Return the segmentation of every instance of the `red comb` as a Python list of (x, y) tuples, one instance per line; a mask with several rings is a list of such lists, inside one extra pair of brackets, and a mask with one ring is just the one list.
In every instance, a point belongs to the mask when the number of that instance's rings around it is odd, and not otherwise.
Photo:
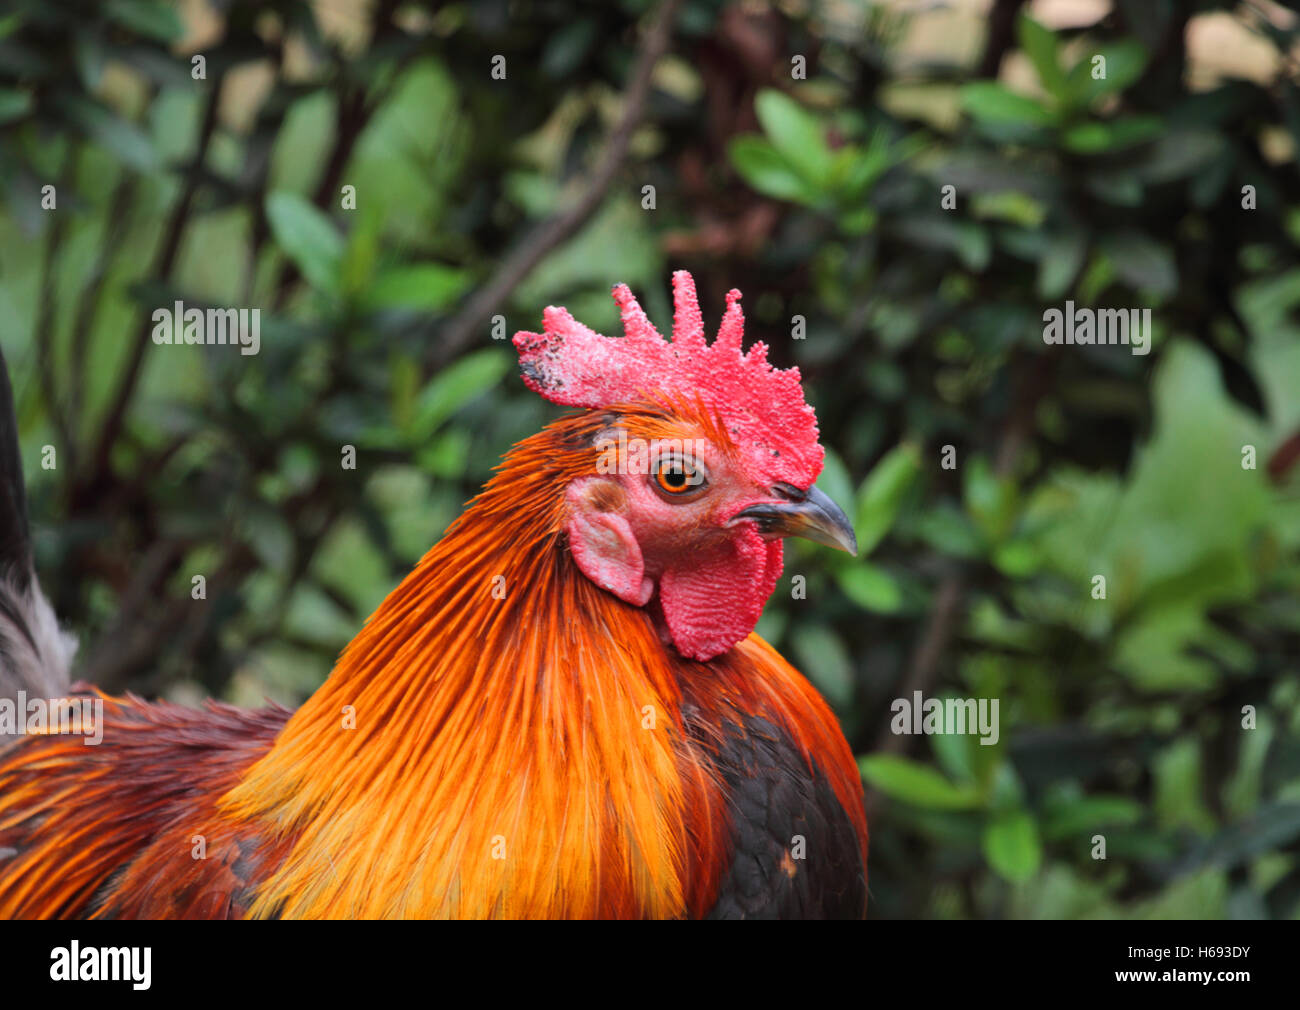
[(783, 481), (804, 489), (812, 485), (821, 469), (823, 458), (814, 411), (804, 400), (798, 368), (774, 369), (767, 361), (767, 346), (760, 341), (742, 353), (743, 323), (739, 290), (731, 289), (716, 341), (708, 345), (692, 276), (684, 270), (673, 273), (674, 309), (673, 341), (664, 341), (625, 284), (614, 286), (613, 298), (620, 305), (625, 334), (621, 339), (602, 336), (577, 321), (564, 308), (548, 307), (543, 312), (544, 333), (518, 332), (514, 338), (525, 384), (555, 404), (596, 409), (622, 403), (698, 397), (718, 415), (758, 479), (771, 483)]

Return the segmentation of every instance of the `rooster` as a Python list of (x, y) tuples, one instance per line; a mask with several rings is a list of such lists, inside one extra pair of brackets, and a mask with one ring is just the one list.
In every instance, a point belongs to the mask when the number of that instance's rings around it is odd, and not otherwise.
[[(545, 398), (575, 410), (512, 447), (482, 492), (369, 619), (321, 686), (296, 713), (274, 706), (253, 712), (210, 701), (203, 710), (72, 689), (103, 704), (100, 747), (68, 733), (26, 734), (0, 750), (0, 917), (845, 918), (865, 915), (867, 834), (859, 772), (833, 713), (809, 683), (752, 630), (782, 571), (782, 537), (800, 536), (856, 554), (854, 534), (843, 512), (813, 485), (824, 461), (814, 414), (803, 398), (798, 371), (773, 369), (760, 342), (745, 353), (739, 291), (730, 291), (717, 339), (708, 343), (691, 276), (675, 273), (673, 340), (662, 339), (625, 285), (614, 288), (626, 335), (603, 338), (560, 308), (545, 309), (543, 333), (516, 333), (523, 382)], [(38, 610), (39, 590), (29, 578), (6, 583)], [(6, 674), (21, 684), (36, 680), (5, 651)], [(0, 614), (21, 626), (24, 608), (9, 604)]]

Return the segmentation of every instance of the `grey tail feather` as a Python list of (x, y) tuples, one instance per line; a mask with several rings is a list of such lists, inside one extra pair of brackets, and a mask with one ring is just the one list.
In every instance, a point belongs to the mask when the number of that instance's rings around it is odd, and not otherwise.
[(12, 387), (5, 358), (0, 350), (0, 698), (15, 700), (20, 689), (30, 697), (55, 698), (67, 694), (72, 660), (76, 647), (75, 639), (60, 630), (53, 609), (41, 591), (35, 574), (27, 511), (27, 504)]

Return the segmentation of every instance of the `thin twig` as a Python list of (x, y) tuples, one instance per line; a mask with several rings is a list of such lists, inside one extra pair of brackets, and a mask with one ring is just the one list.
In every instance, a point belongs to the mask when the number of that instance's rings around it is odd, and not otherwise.
[[(923, 632), (918, 641), (896, 696), (910, 700), (915, 692), (926, 693), (934, 679), (944, 654), (957, 626), (964, 604), (964, 578), (959, 569), (946, 575), (936, 590), (932, 607)], [(874, 753), (894, 753), (902, 750), (910, 738), (892, 732), (887, 725), (878, 738)]]
[[(417, 51), (413, 49), (406, 56), (398, 60), (398, 66), (384, 87), (374, 90), (367, 81), (354, 81), (350, 89), (345, 68), (340, 60), (337, 70), (341, 78), (336, 99), (334, 144), (311, 199), (315, 206), (324, 210), (335, 200), (344, 171), (352, 158), (356, 145), (375, 112), (382, 107), (402, 76), (401, 68)], [(393, 20), (398, 6), (397, 0), (382, 0), (372, 11), (370, 31), (373, 46), (398, 32)], [(273, 305), (276, 311), (283, 310), (295, 283), (301, 276), (296, 263), (287, 258), (281, 266), (276, 282)]]
[[(162, 243), (159, 248), (150, 276), (165, 282), (170, 276), (189, 221), (194, 200), (203, 176), (203, 167), (215, 128), (224, 78), (221, 73), (212, 82), (194, 157), (188, 168), (181, 193), (172, 211)], [(126, 371), (101, 425), (99, 438), (95, 448), (88, 458), (88, 467), (95, 468), (81, 484), (82, 488), (93, 488), (102, 470), (107, 468), (111, 449), (120, 431), (140, 373), (152, 330), (151, 314), (146, 312), (143, 317)]]
[(467, 346), (490, 318), (547, 254), (576, 233), (600, 205), (627, 156), (631, 138), (642, 120), (654, 68), (668, 49), (680, 0), (666, 0), (659, 9), (654, 23), (642, 41), (627, 92), (622, 116), (611, 133), (603, 155), (585, 191), (573, 204), (535, 227), (504, 259), (490, 280), (473, 294), (459, 312), (447, 323), (429, 355), (430, 366), (452, 359)]
[[(75, 451), (70, 423), (63, 409), (55, 386), (56, 298), (59, 254), (66, 232), (68, 214), (56, 213), (49, 225), (43, 249), (38, 313), (33, 337), (36, 348), (37, 365), (42, 391), (51, 420), (61, 442), (66, 457), (71, 459)], [(58, 178), (57, 190), (67, 202), (75, 175), (77, 148), (70, 142)]]
[[(95, 319), (101, 300), (109, 266), (124, 245), (119, 239), (126, 232), (128, 214), (135, 204), (136, 176), (124, 166), (109, 201), (109, 212), (93, 266), (82, 290), (72, 328), (73, 345), (71, 354), (69, 407), (70, 427), (79, 431), (87, 369), (90, 367), (88, 350)], [(75, 457), (70, 454), (70, 467), (76, 472)]]
[[(959, 566), (947, 573), (938, 586), (925, 627), (918, 639), (896, 697), (911, 698), (914, 692), (928, 693), (938, 674), (941, 663), (965, 611), (966, 579), (964, 569)], [(1037, 406), (1049, 387), (1055, 360), (1040, 354), (1019, 383), (1013, 407), (1004, 422), (994, 462), (994, 473), (999, 479), (1011, 476), (1034, 427)], [(877, 738), (874, 751), (878, 753), (897, 752), (905, 748), (910, 738), (895, 734), (886, 725)]]
[(999, 75), (1001, 64), (1006, 53), (1014, 45), (1016, 33), (1016, 21), (1025, 0), (997, 0), (989, 16), (989, 28), (985, 47), (976, 75), (981, 78), (995, 78)]
[[(314, 205), (324, 210), (333, 199), (344, 169), (351, 157), (356, 144), (375, 107), (367, 102), (364, 87), (358, 84), (353, 92), (343, 91), (337, 96), (337, 108), (335, 130), (335, 143), (312, 199)], [(276, 283), (273, 306), (277, 312), (282, 310), (301, 273), (293, 259), (286, 258), (281, 267)]]

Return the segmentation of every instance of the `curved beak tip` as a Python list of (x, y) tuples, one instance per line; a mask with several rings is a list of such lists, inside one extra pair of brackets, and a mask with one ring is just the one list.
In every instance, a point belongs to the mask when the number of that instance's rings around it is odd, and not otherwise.
[(810, 489), (802, 500), (760, 503), (746, 508), (736, 515), (735, 519), (747, 518), (755, 520), (764, 533), (782, 536), (798, 536), (857, 556), (856, 537), (849, 518), (834, 501), (814, 486)]

